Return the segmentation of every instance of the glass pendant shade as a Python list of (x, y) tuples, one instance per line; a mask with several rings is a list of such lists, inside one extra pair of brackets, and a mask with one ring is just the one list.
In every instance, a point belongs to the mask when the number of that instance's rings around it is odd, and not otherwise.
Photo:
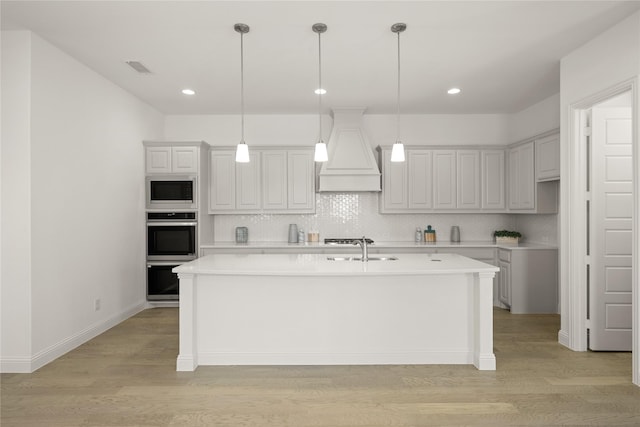
[(315, 148), (314, 159), (315, 162), (324, 162), (328, 161), (328, 157), (327, 146), (325, 142), (324, 141), (320, 141), (315, 144)]
[(390, 162), (403, 162), (405, 161), (405, 157), (404, 146), (402, 142), (398, 141), (393, 144), (392, 149)]
[(235, 161), (239, 163), (249, 163), (250, 161), (248, 146), (245, 142), (241, 142), (237, 145)]

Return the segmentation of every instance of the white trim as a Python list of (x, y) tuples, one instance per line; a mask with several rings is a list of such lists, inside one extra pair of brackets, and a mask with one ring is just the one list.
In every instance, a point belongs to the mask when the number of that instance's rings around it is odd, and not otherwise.
[(640, 318), (638, 312), (640, 308), (640, 267), (638, 260), (640, 229), (640, 145), (638, 141), (638, 129), (640, 118), (640, 102), (637, 91), (638, 79), (633, 78), (569, 105), (566, 127), (565, 144), (561, 144), (561, 195), (561, 225), (560, 260), (563, 267), (561, 274), (561, 293), (562, 315), (566, 317), (566, 329), (561, 329), (558, 335), (559, 342), (573, 350), (580, 351), (587, 351), (587, 291), (585, 286), (586, 216), (584, 207), (586, 202), (586, 164), (583, 129), (584, 111), (598, 103), (627, 91), (631, 91), (632, 97), (633, 123), (634, 195), (633, 242), (633, 334), (633, 382), (640, 386)]
[(5, 373), (29, 373), (33, 372), (79, 346), (145, 309), (146, 302), (140, 302), (122, 311), (83, 330), (76, 334), (66, 338), (59, 342), (50, 346), (34, 355), (30, 358), (24, 358), (14, 359), (8, 358), (0, 360), (0, 372)]

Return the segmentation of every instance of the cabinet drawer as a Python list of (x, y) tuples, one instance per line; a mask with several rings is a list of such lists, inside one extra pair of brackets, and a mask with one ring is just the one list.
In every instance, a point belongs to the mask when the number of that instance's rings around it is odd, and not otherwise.
[(439, 253), (450, 253), (457, 254), (468, 257), (474, 259), (483, 261), (488, 260), (493, 261), (495, 254), (495, 248), (438, 248), (437, 251)]
[(502, 249), (498, 249), (498, 257), (500, 261), (502, 261), (510, 263), (511, 261), (511, 251)]

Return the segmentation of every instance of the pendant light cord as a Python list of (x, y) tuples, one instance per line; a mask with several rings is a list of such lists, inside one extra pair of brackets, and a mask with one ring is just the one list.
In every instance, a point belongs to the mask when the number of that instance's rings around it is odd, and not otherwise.
[(397, 55), (398, 59), (397, 64), (397, 77), (398, 75), (397, 84), (397, 106), (396, 125), (397, 129), (396, 130), (397, 135), (396, 142), (400, 141), (400, 71), (401, 73), (400, 64), (400, 32), (397, 32)]
[(322, 108), (322, 74), (321, 72), (322, 68), (321, 63), (322, 65), (321, 54), (321, 32), (318, 32), (318, 53), (319, 51), (318, 60), (319, 77), (318, 94), (318, 107), (319, 129), (319, 142), (323, 142), (322, 133), (322, 118), (321, 114)]
[(243, 41), (244, 33), (241, 32), (241, 56), (240, 60), (241, 70), (241, 143), (245, 143), (244, 138), (244, 62), (243, 45)]

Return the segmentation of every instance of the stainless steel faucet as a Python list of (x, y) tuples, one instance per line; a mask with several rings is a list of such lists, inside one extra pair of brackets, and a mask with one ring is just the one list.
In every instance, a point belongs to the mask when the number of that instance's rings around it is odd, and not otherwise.
[(356, 244), (361, 246), (362, 250), (362, 257), (361, 261), (365, 262), (369, 260), (368, 255), (368, 249), (367, 240), (364, 235), (361, 239), (356, 239), (351, 243), (355, 245), (357, 245)]

